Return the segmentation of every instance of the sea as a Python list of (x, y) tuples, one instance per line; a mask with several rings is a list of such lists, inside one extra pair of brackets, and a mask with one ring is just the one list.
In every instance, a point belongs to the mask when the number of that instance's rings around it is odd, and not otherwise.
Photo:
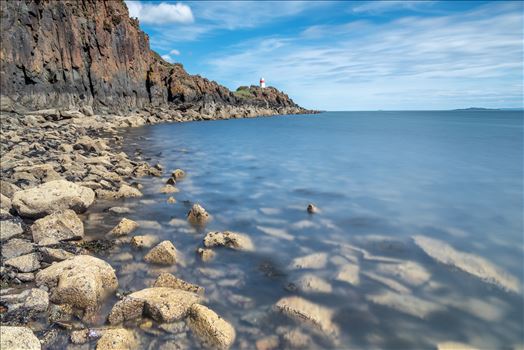
[[(136, 179), (143, 187), (144, 197), (113, 202), (98, 202), (85, 216), (87, 238), (102, 238), (123, 216), (105, 213), (110, 206), (126, 206), (132, 211), (124, 216), (141, 224), (132, 235), (150, 234), (173, 243), (182, 256), (177, 266), (153, 266), (142, 261), (147, 251), (120, 244), (116, 252), (98, 254), (116, 269), (122, 294), (150, 287), (160, 273), (166, 272), (206, 288), (204, 303), (236, 328), (235, 349), (271, 348), (354, 349), (432, 349), (451, 341), (482, 349), (514, 349), (524, 346), (523, 137), (523, 111), (382, 111), (378, 112), (325, 112), (316, 114), (165, 124), (126, 129), (123, 150), (144, 161), (163, 164), (165, 176)], [(228, 230), (248, 235), (254, 245), (253, 252), (214, 247), (216, 257), (205, 263), (195, 254), (207, 232)], [(200, 348), (197, 338), (182, 324), (178, 331), (166, 330), (155, 324), (136, 328), (143, 349), (157, 349), (167, 342), (183, 344), (185, 348)], [(276, 306), (284, 298), (294, 297), (312, 307), (317, 322), (291, 317)], [(213, 218), (205, 227), (192, 227), (185, 218), (193, 203), (201, 204)], [(172, 170), (182, 168), (188, 175), (175, 186), (181, 191), (171, 194), (159, 193)], [(516, 283), (512, 289), (481, 273), (492, 271), (478, 264), (479, 259)], [(439, 244), (436, 257), (416, 243), (417, 236)], [(310, 202), (319, 209), (312, 215), (305, 210)], [(116, 298), (103, 307), (106, 315)], [(177, 203), (167, 203), (168, 196), (173, 196)], [(456, 265), (457, 255), (466, 263)]]

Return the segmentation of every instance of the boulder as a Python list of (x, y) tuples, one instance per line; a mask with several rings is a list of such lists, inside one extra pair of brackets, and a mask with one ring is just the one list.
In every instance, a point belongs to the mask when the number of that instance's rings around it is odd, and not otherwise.
[(189, 212), (188, 211), (187, 218), (188, 220), (191, 224), (199, 226), (200, 225), (205, 225), (211, 218), (211, 217), (203, 207), (198, 204), (194, 204)]
[(5, 263), (6, 266), (10, 266), (15, 268), (21, 272), (30, 272), (38, 270), (41, 267), (39, 259), (39, 253), (31, 253), (29, 254), (23, 255), (6, 260)]
[(13, 196), (12, 205), (22, 217), (37, 218), (45, 216), (59, 210), (71, 209), (78, 213), (84, 212), (94, 201), (94, 192), (90, 189), (65, 180), (58, 180), (48, 182), (33, 188), (16, 192)]
[(159, 240), (156, 236), (148, 234), (146, 235), (140, 235), (132, 237), (131, 241), (131, 245), (135, 247), (136, 248), (141, 248), (139, 249), (145, 248), (149, 248), (156, 244)]
[(75, 212), (74, 210), (66, 209), (51, 214), (35, 221), (31, 227), (34, 242), (38, 244), (45, 245), (56, 244), (62, 241), (75, 240), (80, 239), (84, 237), (84, 227), (82, 222)]
[(1, 254), (3, 258), (8, 259), (20, 256), (26, 254), (33, 252), (33, 245), (30, 241), (22, 239), (14, 238), (3, 244), (2, 245), (1, 250)]
[(194, 284), (190, 283), (178, 278), (170, 273), (161, 273), (154, 283), (153, 287), (165, 287), (177, 289), (195, 293), (200, 295), (204, 294), (205, 290), (204, 288)]
[(251, 240), (247, 235), (239, 233), (228, 231), (222, 232), (209, 232), (205, 237), (203, 242), (205, 247), (211, 247), (222, 246), (227, 247), (232, 249), (250, 251), (254, 250), (254, 246)]
[(93, 309), (109, 294), (115, 291), (118, 286), (118, 281), (114, 270), (109, 264), (102, 260), (88, 255), (80, 255), (60, 262), (56, 263), (37, 273), (36, 278), (36, 282), (37, 286), (45, 286), (49, 288), (51, 301), (58, 304), (69, 304), (82, 309)]
[(132, 349), (137, 348), (137, 342), (134, 334), (132, 331), (122, 328), (115, 329), (109, 329), (105, 330), (100, 338), (97, 342), (96, 346), (96, 350), (117, 350)]
[(291, 318), (309, 325), (316, 329), (317, 329), (328, 335), (338, 334), (338, 328), (332, 321), (333, 312), (331, 310), (297, 296), (292, 296), (290, 297), (285, 297), (281, 299), (276, 303), (275, 308), (282, 313)]
[(167, 240), (160, 243), (153, 248), (143, 257), (146, 262), (165, 265), (174, 265), (177, 261), (177, 251), (174, 245), (169, 241)]
[(177, 289), (165, 287), (156, 287), (152, 288), (147, 288), (131, 294), (116, 303), (113, 307), (108, 317), (109, 324), (117, 324), (129, 320), (137, 319), (143, 316), (148, 316), (159, 322), (171, 322), (183, 319), (188, 315), (191, 305), (198, 302), (200, 298), (197, 294)]
[(126, 219), (128, 218), (123, 218), (108, 234), (110, 235), (120, 237), (118, 236), (123, 236), (127, 235), (138, 228), (139, 224), (136, 222), (132, 220)]
[(0, 223), (0, 241), (5, 241), (10, 239), (11, 238), (21, 235), (24, 231), (24, 229), (20, 220), (12, 219), (9, 219), (5, 220), (1, 220)]
[(0, 328), (0, 349), (27, 350), (40, 350), (41, 346), (40, 342), (31, 329), (26, 327), (18, 327), (6, 326), (2, 325)]
[(204, 346), (216, 349), (227, 349), (231, 347), (235, 340), (236, 334), (234, 327), (229, 323), (219, 316), (213, 311), (203, 305), (195, 304), (191, 306), (189, 315), (188, 324), (193, 333), (200, 339)]

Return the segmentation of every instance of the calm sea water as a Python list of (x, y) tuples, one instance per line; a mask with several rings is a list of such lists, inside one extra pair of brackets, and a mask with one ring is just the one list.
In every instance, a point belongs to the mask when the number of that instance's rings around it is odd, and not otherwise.
[[(279, 336), (279, 348), (287, 348), (283, 333), (297, 327), (311, 337), (311, 348), (341, 348), (432, 349), (442, 341), (458, 341), (485, 349), (510, 348), (523, 343), (523, 294), (505, 291), (457, 269), (436, 262), (413, 243), (412, 236), (423, 235), (445, 241), (456, 249), (483, 257), (523, 281), (523, 112), (428, 111), (424, 112), (332, 112), (313, 115), (156, 125), (127, 130), (125, 150), (163, 164), (168, 172), (176, 168), (184, 169), (189, 176), (178, 184), (177, 203), (169, 204), (159, 190), (167, 178), (141, 179), (145, 195), (142, 199), (127, 200), (121, 203), (100, 203), (87, 217), (86, 228), (91, 237), (102, 236), (121, 218), (101, 219), (99, 212), (111, 205), (126, 205), (133, 209), (126, 216), (143, 224), (136, 234), (150, 233), (172, 241), (184, 255), (185, 266), (164, 268), (152, 267), (141, 262), (145, 253), (121, 247), (123, 253), (104, 257), (116, 267), (122, 290), (136, 290), (149, 286), (160, 272), (167, 271), (206, 288), (207, 304), (236, 327), (237, 333), (235, 348), (253, 348), (256, 340), (273, 335)], [(338, 337), (324, 336), (275, 312), (273, 306), (281, 297), (298, 295), (333, 311), (332, 321), (340, 330)], [(250, 253), (219, 249), (215, 260), (203, 264), (193, 252), (201, 245), (205, 233), (211, 230), (231, 230), (249, 234), (257, 249)], [(411, 295), (430, 303), (433, 311), (424, 317), (417, 317), (402, 308), (374, 303), (369, 297), (393, 289), (377, 279), (377, 275), (395, 280)], [(388, 262), (387, 258), (415, 262), (429, 272), (429, 279), (420, 285), (410, 285), (379, 268)], [(366, 259), (361, 252), (352, 254), (360, 268), (360, 282), (355, 285), (335, 279), (338, 271), (348, 260), (348, 244), (383, 260)], [(138, 330), (144, 348), (155, 348), (168, 339), (176, 339), (196, 347), (190, 333), (175, 336), (166, 332)], [(204, 230), (197, 231), (182, 222), (192, 203), (201, 203), (214, 218)], [(311, 269), (296, 269), (289, 265), (295, 258), (318, 252), (327, 254), (328, 260)], [(298, 279), (308, 274), (323, 278), (330, 287), (321, 291), (308, 292), (296, 287)], [(311, 202), (321, 209), (320, 214), (308, 215), (305, 207)]]

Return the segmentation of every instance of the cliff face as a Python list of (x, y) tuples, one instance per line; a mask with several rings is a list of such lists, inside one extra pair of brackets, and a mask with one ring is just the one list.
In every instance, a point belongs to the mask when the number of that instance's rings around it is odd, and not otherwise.
[(214, 112), (221, 109), (230, 110), (232, 106), (261, 107), (277, 109), (293, 107), (298, 113), (301, 109), (286, 95), (275, 89), (264, 91), (254, 91), (252, 99), (241, 96), (214, 82), (198, 76), (189, 75), (180, 64), (171, 64), (163, 60), (154, 52), (150, 50), (148, 36), (140, 30), (138, 21), (130, 17), (125, 3), (121, 0), (16, 0), (0, 2), (1, 21), (0, 82), (3, 110), (25, 108), (29, 110), (48, 108), (72, 108), (91, 105), (98, 113), (125, 113), (135, 110), (156, 108)]

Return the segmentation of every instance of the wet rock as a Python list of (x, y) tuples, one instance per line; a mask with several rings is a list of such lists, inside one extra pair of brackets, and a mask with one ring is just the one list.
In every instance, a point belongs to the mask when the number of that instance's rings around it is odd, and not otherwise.
[(8, 316), (18, 314), (22, 314), (26, 317), (32, 317), (47, 310), (49, 305), (49, 300), (48, 293), (40, 289), (32, 288), (24, 291), (18, 294), (9, 294), (0, 296), (0, 302), (8, 308), (6, 313)]
[(306, 334), (301, 330), (297, 328), (291, 330), (283, 332), (282, 336), (284, 344), (292, 348), (302, 349), (307, 348), (311, 346), (313, 342), (310, 336)]
[(112, 207), (108, 209), (109, 212), (113, 214), (126, 214), (131, 212), (131, 209), (126, 207)]
[(171, 176), (177, 181), (178, 181), (184, 178), (186, 175), (184, 171), (180, 169), (176, 169), (172, 172)]
[(94, 308), (109, 294), (115, 291), (118, 286), (118, 281), (114, 270), (109, 264), (102, 260), (88, 255), (79, 255), (67, 260), (56, 263), (37, 273), (36, 278), (36, 282), (37, 286), (46, 286), (50, 291), (50, 300), (55, 303), (60, 304), (70, 304), (82, 309), (90, 309)]
[(43, 245), (56, 244), (62, 241), (75, 240), (80, 239), (84, 237), (84, 227), (82, 222), (75, 212), (69, 209), (67, 209), (53, 213), (35, 221), (31, 227), (34, 242)]
[(171, 242), (166, 240), (160, 243), (149, 251), (144, 258), (145, 262), (165, 265), (174, 265), (177, 261), (177, 251), (175, 247)]
[(129, 330), (121, 328), (115, 329), (108, 329), (104, 331), (101, 337), (98, 341), (96, 346), (96, 350), (104, 350), (127, 349), (133, 349), (137, 347), (137, 344), (135, 336), (133, 332)]
[(42, 261), (48, 262), (49, 263), (66, 260), (66, 259), (71, 258), (75, 256), (74, 254), (62, 249), (54, 248), (43, 247), (39, 249), (40, 252), (42, 257)]
[(33, 252), (33, 245), (30, 241), (22, 239), (14, 238), (3, 244), (2, 245), (1, 254), (3, 258), (8, 259), (20, 256), (26, 254)]
[(177, 289), (195, 293), (200, 295), (204, 294), (205, 290), (204, 288), (194, 284), (190, 283), (178, 278), (170, 273), (161, 273), (154, 283), (153, 287), (165, 287)]
[(310, 203), (307, 207), (307, 211), (309, 214), (313, 214), (318, 212), (319, 210), (314, 204)]
[(429, 280), (431, 276), (429, 272), (421, 265), (411, 261), (407, 261), (399, 264), (379, 264), (377, 267), (377, 271), (381, 272), (381, 273), (390, 275), (407, 283), (413, 286), (419, 286), (425, 283)]
[(175, 198), (171, 196), (172, 197), (170, 197), (165, 201), (170, 204), (176, 203), (176, 199)]
[(195, 304), (191, 306), (188, 322), (188, 324), (193, 333), (197, 336), (206, 347), (218, 349), (229, 349), (235, 340), (236, 334), (234, 327), (219, 316), (213, 311), (203, 305)]
[(338, 329), (336, 325), (332, 323), (332, 317), (333, 313), (331, 310), (297, 296), (290, 297), (286, 297), (281, 299), (276, 303), (275, 308), (287, 316), (299, 322), (307, 324), (319, 330), (328, 335), (338, 334)]
[(258, 339), (255, 344), (257, 350), (268, 350), (277, 349), (279, 346), (279, 339), (277, 336), (273, 335), (274, 336), (268, 336), (261, 339)]
[(421, 299), (410, 294), (403, 294), (390, 291), (386, 291), (379, 294), (369, 295), (365, 298), (374, 303), (392, 308), (398, 311), (423, 319), (427, 317), (430, 313), (441, 310), (442, 307), (434, 303)]
[(330, 283), (323, 279), (315, 275), (311, 274), (305, 274), (296, 280), (294, 283), (300, 291), (307, 293), (332, 293), (332, 287)]
[(149, 248), (156, 244), (159, 240), (156, 236), (150, 235), (140, 235), (138, 236), (134, 236), (131, 240), (131, 245), (135, 247), (136, 248)]
[(5, 265), (13, 267), (21, 272), (32, 272), (37, 270), (41, 267), (38, 253), (31, 253), (29, 254), (23, 255), (9, 259), (5, 261)]
[(167, 184), (160, 189), (160, 193), (168, 194), (172, 193), (176, 193), (179, 192), (179, 189), (174, 186), (170, 184)]
[(296, 258), (291, 262), (290, 267), (292, 269), (321, 269), (325, 267), (327, 263), (327, 253), (314, 253), (312, 254)]
[(13, 196), (12, 205), (21, 216), (33, 218), (39, 218), (59, 210), (71, 209), (78, 213), (84, 212), (94, 201), (94, 193), (91, 189), (77, 185), (71, 182), (64, 180), (57, 180), (48, 182), (33, 188), (16, 192)]
[(204, 225), (209, 221), (211, 217), (203, 207), (198, 204), (194, 204), (189, 212), (188, 211), (187, 218), (188, 220), (191, 224), (199, 226), (200, 225)]
[(254, 250), (254, 246), (251, 240), (247, 235), (239, 233), (228, 231), (222, 232), (209, 232), (205, 237), (203, 242), (205, 247), (215, 247), (220, 246), (227, 247), (232, 249), (250, 251)]
[(361, 273), (363, 274), (363, 275), (384, 285), (400, 293), (407, 294), (411, 292), (411, 290), (402, 284), (397, 281), (393, 279), (382, 276), (372, 272), (366, 271)]
[(20, 327), (2, 326), (0, 329), (0, 349), (33, 350), (40, 350), (41, 346), (40, 342), (36, 336), (35, 336), (30, 328), (24, 327)]
[(109, 233), (109, 235), (116, 236), (116, 237), (123, 236), (127, 235), (135, 230), (139, 227), (138, 223), (132, 220), (126, 219), (128, 218), (123, 218)]
[(115, 304), (112, 309), (108, 317), (109, 324), (116, 324), (121, 323), (127, 320), (139, 319), (143, 316), (148, 316), (159, 322), (171, 322), (183, 319), (188, 315), (191, 305), (198, 302), (200, 298), (197, 294), (177, 289), (162, 287), (156, 287), (152, 288), (147, 288), (129, 295)]
[(8, 219), (6, 220), (1, 220), (0, 223), (0, 241), (5, 241), (13, 237), (15, 237), (21, 235), (24, 231), (21, 221), (14, 219)]
[(213, 260), (216, 255), (216, 254), (213, 250), (209, 249), (199, 248), (197, 250), (198, 257), (199, 256), (203, 262), (207, 262)]
[(479, 278), (488, 283), (496, 285), (506, 290), (519, 293), (520, 289), (520, 283), (518, 279), (487, 260), (479, 256), (473, 254), (461, 252), (444, 242), (439, 240), (423, 236), (414, 236), (413, 238), (416, 244), (427, 254), (434, 259), (444, 264), (453, 266), (463, 271)]
[(137, 189), (128, 185), (124, 184), (122, 184), (118, 191), (119, 198), (127, 198), (142, 197), (143, 194)]
[(345, 282), (354, 285), (359, 285), (360, 281), (359, 274), (360, 269), (358, 265), (354, 264), (346, 264), (342, 266), (341, 266), (336, 275), (335, 279), (339, 281)]

